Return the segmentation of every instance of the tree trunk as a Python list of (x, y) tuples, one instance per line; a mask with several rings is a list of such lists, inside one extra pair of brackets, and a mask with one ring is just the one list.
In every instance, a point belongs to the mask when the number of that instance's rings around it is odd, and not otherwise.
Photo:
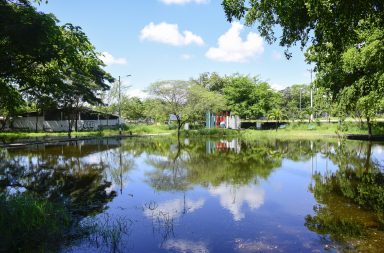
[(276, 133), (278, 129), (278, 123), (280, 122), (276, 121), (275, 124), (275, 129)]
[(372, 137), (372, 122), (370, 121), (370, 117), (367, 117), (367, 121), (368, 131), (369, 139), (373, 138)]
[(180, 137), (180, 133), (182, 125), (181, 121), (179, 120), (177, 120), (178, 126), (178, 140)]
[(71, 137), (72, 126), (71, 122), (70, 115), (68, 115), (69, 119), (68, 117), (68, 137)]
[(372, 152), (372, 143), (370, 140), (367, 147), (366, 157), (365, 168), (365, 172), (368, 173), (370, 169), (371, 154)]
[(38, 131), (38, 110), (36, 110), (36, 116), (35, 129), (36, 134)]
[(78, 114), (79, 114), (76, 110), (75, 123), (75, 131), (78, 132)]

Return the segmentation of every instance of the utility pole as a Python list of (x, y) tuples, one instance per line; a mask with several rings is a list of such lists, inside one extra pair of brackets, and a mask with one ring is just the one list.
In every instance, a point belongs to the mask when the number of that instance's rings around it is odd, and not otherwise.
[(119, 112), (118, 122), (119, 128), (119, 135), (121, 135), (122, 134), (121, 129), (121, 124), (120, 120), (121, 116), (121, 80), (119, 75), (118, 77), (118, 97), (119, 109), (118, 113)]
[(312, 76), (313, 70), (312, 68), (307, 70), (310, 72), (311, 83), (310, 84), (310, 102), (311, 110), (310, 121), (313, 122), (313, 93), (312, 80)]
[(303, 89), (301, 86), (300, 91), (300, 106), (299, 104), (300, 110), (300, 114), (301, 116), (302, 108), (302, 101), (301, 103), (302, 99), (302, 89)]
[[(123, 134), (122, 133), (121, 124), (120, 118), (121, 120), (121, 78), (119, 74), (118, 79), (118, 96), (119, 112), (118, 110), (119, 116), (118, 120), (119, 130), (119, 135)], [(132, 75), (130, 74), (128, 75), (126, 75), (126, 77), (130, 77)]]

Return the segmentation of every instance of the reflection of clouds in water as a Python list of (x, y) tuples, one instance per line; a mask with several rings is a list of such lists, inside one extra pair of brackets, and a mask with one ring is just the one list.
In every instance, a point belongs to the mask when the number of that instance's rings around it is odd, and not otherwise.
[(374, 154), (381, 155), (379, 154), (384, 154), (384, 150), (383, 146), (373, 146), (372, 150)]
[(245, 217), (245, 214), (241, 210), (242, 207), (245, 201), (251, 209), (256, 209), (263, 205), (265, 192), (260, 186), (254, 185), (248, 185), (237, 187), (230, 185), (221, 184), (220, 186), (216, 187), (211, 186), (209, 190), (211, 194), (215, 196), (219, 196), (222, 207), (228, 209), (232, 214), (235, 221), (239, 221)]
[(186, 213), (191, 213), (199, 209), (204, 205), (205, 201), (204, 199), (199, 199), (195, 201), (190, 199), (175, 199), (173, 200), (172, 200), (160, 203), (152, 209), (148, 208), (144, 210), (144, 214), (148, 217), (151, 218), (160, 216), (164, 214), (166, 214), (170, 219), (174, 219), (179, 217), (181, 214)]
[(197, 242), (193, 241), (178, 239), (179, 240), (173, 239), (172, 240), (168, 240), (164, 245), (164, 249), (169, 250), (171, 250), (182, 253), (208, 253), (209, 251), (205, 243), (200, 241)]
[(278, 246), (272, 243), (265, 242), (261, 241), (248, 241), (241, 239), (235, 239), (235, 250), (239, 252), (245, 253), (252, 252), (282, 252), (278, 247)]

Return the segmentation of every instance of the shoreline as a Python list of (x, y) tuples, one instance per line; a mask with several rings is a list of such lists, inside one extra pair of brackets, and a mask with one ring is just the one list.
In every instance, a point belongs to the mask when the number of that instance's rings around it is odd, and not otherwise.
[[(295, 130), (281, 130), (277, 131), (273, 130), (239, 130), (241, 131), (222, 129), (215, 129), (209, 130), (206, 129), (202, 130), (189, 130), (189, 132), (182, 131), (181, 136), (184, 137), (192, 137), (205, 136), (227, 138), (236, 136), (244, 139), (250, 141), (267, 138), (288, 140), (297, 139), (328, 139), (343, 138), (348, 140), (371, 141), (380, 142), (384, 141), (384, 135), (376, 135), (371, 138), (365, 134), (361, 134), (347, 133), (339, 134), (321, 131)], [(99, 138), (129, 138), (138, 137), (167, 136), (176, 134), (174, 131), (170, 130), (167, 132), (162, 132), (130, 134), (125, 132), (121, 135), (117, 133), (101, 134), (95, 134), (91, 132), (87, 135), (86, 133), (79, 135), (75, 135), (70, 137), (64, 136), (60, 133), (57, 135), (52, 134), (39, 136), (32, 132), (30, 137), (25, 133), (20, 137), (6, 137), (1, 138), (1, 133), (0, 136), (0, 148), (14, 148), (23, 147), (31, 145), (50, 144), (88, 140)], [(7, 138), (9, 142), (6, 141)]]

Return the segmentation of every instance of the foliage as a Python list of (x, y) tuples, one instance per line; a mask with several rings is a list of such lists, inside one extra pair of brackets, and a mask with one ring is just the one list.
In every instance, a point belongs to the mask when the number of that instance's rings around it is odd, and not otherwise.
[(228, 20), (245, 18), (245, 23), (249, 25), (258, 24), (258, 29), (263, 37), (271, 44), (277, 39), (274, 33), (274, 27), (278, 25), (283, 30), (279, 42), (281, 46), (287, 47), (286, 56), (290, 58), (289, 48), (299, 42), (302, 48), (307, 47), (306, 54), (307, 61), (315, 63), (317, 75), (316, 85), (328, 89), (334, 99), (338, 99), (341, 105), (339, 109), (346, 115), (360, 110), (368, 123), (368, 134), (372, 136), (371, 125), (372, 117), (382, 110), (379, 106), (383, 102), (372, 103), (376, 100), (380, 100), (383, 96), (383, 50), (384, 39), (382, 31), (384, 26), (383, 15), (383, 4), (381, 0), (357, 0), (352, 3), (348, 1), (308, 0), (301, 1), (297, 0), (287, 2), (282, 0), (275, 1), (263, 0), (254, 1), (236, 0), (223, 0), (223, 6)]
[(36, 104), (38, 108), (59, 107), (71, 110), (78, 107), (81, 101), (91, 104), (102, 103), (97, 95), (98, 91), (109, 89), (108, 83), (113, 81), (112, 77), (102, 69), (104, 65), (95, 49), (86, 36), (79, 27), (68, 24), (61, 26), (53, 15), (39, 12), (27, 1), (17, 1), (1, 0), (0, 5), (0, 51), (0, 86), (1, 90), (0, 97), (1, 104), (7, 102), (7, 107), (1, 112), (7, 115), (14, 114), (21, 104), (20, 100), (28, 99)]
[(260, 81), (257, 77), (251, 78), (248, 76), (234, 75), (226, 78), (226, 84), (223, 89), (223, 92), (228, 101), (228, 105), (232, 112), (239, 115), (242, 118), (259, 118), (267, 115), (269, 111), (276, 107), (280, 104), (280, 94), (273, 91), (268, 84), (268, 83)]
[(144, 119), (145, 117), (144, 113), (145, 109), (145, 105), (140, 98), (136, 97), (132, 97), (132, 98), (125, 96), (122, 99), (121, 103), (121, 107), (122, 117), (126, 119), (135, 120)]

